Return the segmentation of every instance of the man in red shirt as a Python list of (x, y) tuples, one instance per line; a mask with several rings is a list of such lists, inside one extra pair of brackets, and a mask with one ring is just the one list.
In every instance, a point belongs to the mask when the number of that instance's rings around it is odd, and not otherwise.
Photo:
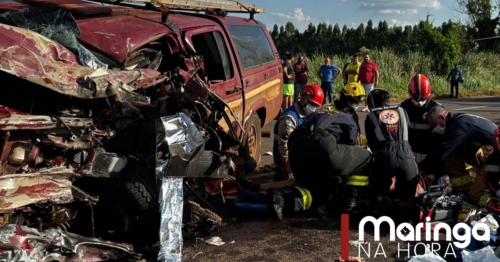
[[(364, 55), (364, 60), (359, 69), (358, 78), (358, 79), (365, 89), (365, 92), (368, 96), (368, 94), (374, 87), (378, 86), (379, 77), (379, 73), (377, 65), (372, 61), (370, 59), (369, 53)], [(362, 110), (365, 112), (369, 111), (368, 107)]]

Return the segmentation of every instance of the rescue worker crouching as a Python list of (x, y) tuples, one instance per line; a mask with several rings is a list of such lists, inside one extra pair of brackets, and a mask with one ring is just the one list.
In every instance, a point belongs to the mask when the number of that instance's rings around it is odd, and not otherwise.
[[(338, 144), (356, 146), (361, 139), (362, 135), (359, 126), (359, 117), (356, 112), (360, 103), (365, 101), (366, 95), (364, 87), (359, 82), (352, 82), (345, 85), (341, 91), (339, 98), (334, 101), (335, 108), (340, 112), (344, 113), (352, 117), (350, 118), (338, 118), (338, 123), (342, 131), (339, 136)], [(364, 172), (362, 173), (358, 173), (348, 174), (346, 178), (342, 180), (346, 185), (346, 189), (343, 201), (343, 213), (350, 213), (357, 207), (357, 201), (364, 197), (368, 197), (369, 176), (369, 172)]]
[(401, 103), (401, 107), (407, 112), (409, 122), (408, 137), (409, 143), (415, 155), (415, 159), (418, 165), (419, 169), (423, 173), (430, 183), (435, 181), (446, 172), (440, 158), (440, 149), (439, 147), (441, 135), (433, 134), (431, 127), (424, 118), (429, 109), (435, 106), (440, 106), (444, 108), (440, 103), (431, 98), (432, 87), (429, 79), (424, 74), (417, 74), (411, 78), (408, 87), (408, 92), (410, 97)]
[(274, 127), (273, 158), (276, 170), (275, 181), (290, 179), (293, 179), (293, 174), (289, 162), (288, 151), (288, 147), (287, 143), (291, 133), (295, 128), (303, 123), (303, 118), (317, 110), (322, 105), (324, 98), (323, 90), (318, 86), (314, 84), (309, 84), (300, 91), (300, 100), (296, 103), (283, 111), (277, 120)]
[(414, 155), (408, 140), (408, 125), (409, 121), (406, 111), (398, 105), (389, 105), (390, 93), (386, 90), (377, 88), (371, 91), (367, 97), (367, 102), (370, 112), (365, 120), (365, 131), (370, 149), (373, 153), (374, 159), (369, 181), (372, 192), (376, 198), (375, 203), (374, 216), (382, 216), (386, 215), (399, 222), (403, 221), (406, 208), (408, 203), (415, 197), (417, 185), (419, 181), (418, 170)]
[[(493, 133), (498, 126), (487, 119), (473, 115), (461, 113), (452, 113), (439, 106), (435, 106), (429, 110), (426, 116), (427, 120), (434, 132), (443, 135), (441, 146), (441, 157), (450, 180), (453, 190), (462, 192), (468, 195), (471, 203), (480, 207), (485, 207), (490, 199), (490, 195), (484, 183), (483, 176), (484, 160), (481, 160), (486, 152), (486, 148), (493, 146)], [(474, 181), (466, 168), (466, 163), (478, 168)]]
[(342, 179), (352, 174), (359, 175), (366, 174), (371, 166), (371, 154), (366, 148), (354, 146), (359, 130), (358, 125), (352, 115), (354, 111), (352, 107), (356, 107), (364, 94), (362, 86), (355, 84), (348, 84), (342, 91), (340, 98), (334, 103), (343, 111), (314, 113), (306, 117), (303, 124), (295, 129), (290, 136), (288, 143), (290, 163), (297, 185), (309, 191), (312, 198), (311, 209), (317, 212), (324, 212), (329, 198), (337, 190), (343, 191)]

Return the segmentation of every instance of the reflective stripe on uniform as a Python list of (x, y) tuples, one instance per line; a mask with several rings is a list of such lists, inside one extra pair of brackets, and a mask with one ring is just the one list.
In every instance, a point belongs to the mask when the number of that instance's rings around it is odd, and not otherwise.
[(297, 188), (301, 194), (303, 199), (303, 210), (306, 210), (310, 208), (312, 204), (312, 196), (309, 190), (306, 189), (301, 187), (296, 186), (295, 188)]
[(488, 193), (486, 192), (482, 194), (479, 201), (479, 207), (485, 207), (486, 205), (489, 201), (491, 199), (491, 195)]
[(408, 141), (408, 128), (406, 116), (404, 109), (400, 107), (398, 107), (398, 111), (400, 115), (400, 118), (402, 122), (403, 132), (403, 141)]
[(348, 176), (347, 179), (346, 185), (357, 186), (368, 186), (369, 184), (369, 176), (357, 175), (350, 175), (352, 176)]
[(488, 172), (493, 172), (497, 173), (500, 172), (500, 166), (496, 165), (486, 165), (485, 167), (485, 171)]
[(413, 129), (424, 130), (430, 130), (431, 128), (432, 127), (428, 124), (426, 124), (412, 123), (410, 121), (409, 126), (409, 127)]
[(450, 180), (452, 187), (459, 187), (473, 182), (472, 178), (468, 175), (464, 175), (466, 176), (452, 178), (451, 176), (450, 179)]

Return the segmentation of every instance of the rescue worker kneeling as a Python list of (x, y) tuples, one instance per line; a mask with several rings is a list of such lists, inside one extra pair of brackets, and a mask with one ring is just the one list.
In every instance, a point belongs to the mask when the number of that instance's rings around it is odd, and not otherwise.
[[(335, 108), (340, 112), (344, 113), (352, 117), (352, 119), (347, 117), (339, 118), (338, 123), (342, 131), (338, 141), (339, 144), (364, 146), (361, 142), (363, 139), (359, 125), (359, 117), (356, 112), (360, 103), (365, 101), (366, 95), (364, 87), (359, 82), (351, 82), (344, 86), (340, 93), (339, 99), (334, 101)], [(363, 198), (369, 199), (369, 192), (368, 188), (369, 184), (369, 172), (365, 172), (361, 173), (348, 174), (346, 179), (343, 179), (346, 185), (346, 190), (344, 195), (343, 208), (343, 213), (351, 213), (357, 208), (357, 202)]]
[[(484, 161), (480, 161), (481, 155), (485, 153), (485, 148), (493, 146), (493, 134), (498, 125), (487, 119), (473, 115), (461, 113), (452, 113), (439, 106), (435, 106), (427, 112), (426, 119), (433, 129), (433, 132), (443, 135), (441, 146), (441, 159), (449, 176), (453, 190), (462, 192), (469, 196), (471, 204), (481, 207), (485, 207), (488, 203), (490, 199), (490, 195), (485, 186), (483, 181), (482, 170), (484, 167)], [(478, 168), (474, 180), (470, 175), (465, 165), (467, 164)]]
[[(350, 129), (357, 129), (357, 126), (352, 117), (344, 112), (332, 112), (330, 113), (315, 113), (308, 116), (303, 124), (292, 132), (288, 143), (290, 164), (296, 180), (297, 185), (310, 191), (313, 200), (311, 207), (320, 210), (325, 209), (327, 203), (330, 196), (337, 190), (343, 190), (342, 180), (349, 175), (356, 174), (367, 174), (371, 166), (371, 153), (365, 148), (352, 145), (342, 144), (342, 133), (348, 133)], [(356, 140), (351, 137), (350, 140)]]
[(408, 202), (415, 196), (417, 185), (419, 181), (418, 170), (414, 154), (408, 141), (408, 127), (409, 123), (406, 111), (398, 105), (389, 105), (390, 93), (383, 89), (374, 89), (367, 95), (367, 102), (370, 112), (365, 120), (365, 131), (369, 146), (374, 156), (372, 171), (370, 175), (370, 187), (376, 199), (374, 216), (382, 216), (387, 215), (391, 217), (396, 221), (402, 221), (405, 210)]
[[(364, 88), (358, 83), (349, 83), (342, 90), (338, 99), (334, 101), (334, 105), (340, 111), (326, 114), (313, 113), (304, 119), (304, 123), (299, 127), (297, 132), (293, 131), (288, 143), (289, 161), (293, 172), (299, 172), (299, 182), (297, 187), (286, 187), (269, 190), (268, 194), (278, 217), (281, 218), (283, 212), (287, 213), (308, 210), (309, 215), (325, 216), (324, 203), (334, 189), (343, 187), (338, 178), (344, 174), (350, 175), (347, 180), (348, 190), (344, 201), (346, 209), (353, 209), (356, 205), (354, 198), (367, 191), (362, 189), (367, 187), (368, 183), (367, 171), (370, 164), (370, 155), (368, 150), (360, 147), (353, 149), (356, 142), (360, 140), (358, 118), (356, 112), (359, 102), (363, 101), (365, 97)], [(312, 127), (318, 136), (309, 136)], [(333, 186), (327, 186), (327, 180), (333, 183)], [(302, 141), (303, 135), (308, 138)], [(289, 148), (293, 148), (292, 153)]]

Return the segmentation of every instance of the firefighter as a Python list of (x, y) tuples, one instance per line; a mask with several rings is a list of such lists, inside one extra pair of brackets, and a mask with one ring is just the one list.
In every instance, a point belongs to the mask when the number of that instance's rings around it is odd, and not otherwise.
[(424, 118), (424, 114), (431, 108), (435, 106), (443, 106), (431, 98), (431, 94), (432, 88), (429, 80), (424, 74), (417, 74), (411, 78), (408, 87), (408, 92), (410, 97), (401, 103), (401, 107), (407, 112), (409, 121), (408, 138), (410, 144), (415, 155), (415, 159), (418, 165), (420, 171), (425, 172), (426, 177), (434, 181), (441, 175), (445, 173), (444, 168), (440, 159), (439, 148), (439, 139), (442, 137), (433, 133), (430, 126)]
[[(341, 144), (355, 146), (362, 136), (359, 126), (359, 117), (356, 112), (360, 103), (365, 101), (366, 95), (364, 87), (359, 82), (351, 82), (344, 86), (338, 99), (334, 101), (335, 108), (339, 111), (351, 116), (351, 118), (346, 118), (346, 123), (342, 123), (342, 121), (338, 121), (342, 131), (339, 136), (338, 143)], [(352, 173), (347, 175), (346, 179), (342, 180), (346, 183), (346, 189), (343, 200), (343, 213), (350, 213), (357, 207), (357, 200), (368, 195), (369, 173), (365, 172), (366, 173)]]
[(474, 181), (466, 169), (466, 164), (477, 167), (480, 171), (485, 165), (479, 161), (480, 155), (484, 153), (485, 146), (493, 146), (493, 134), (497, 126), (491, 121), (481, 117), (468, 114), (447, 112), (443, 107), (435, 106), (428, 111), (426, 118), (434, 133), (443, 134), (441, 146), (441, 159), (450, 178), (451, 185), (454, 190), (468, 193), (471, 203), (480, 207), (485, 207), (491, 197), (487, 191), (483, 179), (482, 172), (477, 172)]
[[(314, 113), (307, 117), (302, 125), (296, 129), (292, 133), (288, 142), (290, 163), (297, 185), (308, 190), (313, 200), (311, 207), (317, 210), (325, 210), (329, 197), (336, 192), (342, 192), (343, 187), (342, 182), (350, 174), (366, 174), (371, 167), (371, 154), (366, 148), (353, 145), (358, 133), (357, 124), (351, 115), (341, 111)], [(361, 93), (356, 89), (363, 89), (357, 85), (349, 85), (341, 92), (345, 94), (339, 99), (352, 101), (353, 96), (347, 90), (353, 91), (358, 100)], [(346, 133), (350, 133), (351, 137), (342, 137)]]
[[(348, 147), (354, 147), (359, 133), (358, 117), (355, 111), (359, 104), (365, 97), (364, 88), (358, 83), (349, 83), (342, 90), (339, 98), (333, 102), (339, 111), (326, 114), (313, 113), (305, 118), (301, 126), (305, 125), (307, 130), (312, 126), (325, 126), (320, 128), (326, 134), (336, 141), (336, 144), (342, 144), (347, 146), (340, 146), (332, 145), (326, 148), (328, 152), (333, 151), (333, 154), (321, 153), (324, 159), (329, 157), (334, 160), (333, 165), (337, 165), (337, 169), (347, 169), (340, 174), (355, 174), (351, 180), (352, 185), (359, 187), (365, 186), (368, 182), (368, 177), (364, 175), (370, 162), (370, 153), (364, 148), (354, 150)], [(263, 184), (253, 184), (241, 178), (238, 179), (243, 190), (260, 191), (272, 187), (267, 193), (279, 220), (284, 212), (308, 211), (309, 215), (324, 216), (324, 201), (330, 190), (322, 188), (326, 183), (326, 176), (309, 179), (308, 172), (323, 172), (332, 164), (318, 159), (314, 155), (325, 150), (325, 148), (314, 146), (308, 146), (303, 153), (301, 149), (289, 152), (291, 166), (293, 171), (299, 172), (299, 186), (292, 187), (284, 186), (278, 182)], [(297, 139), (289, 141), (289, 149), (302, 145), (302, 141), (295, 135)], [(304, 163), (314, 163), (319, 171), (314, 168), (304, 171), (300, 166)], [(292, 161), (293, 153), (300, 160)], [(311, 142), (318, 142), (305, 140), (306, 145)], [(345, 162), (352, 163), (352, 166), (345, 165)], [(356, 169), (355, 165), (363, 165)], [(356, 172), (362, 168), (364, 172)], [(362, 152), (357, 154), (357, 159), (355, 156), (357, 151)], [(317, 193), (319, 186), (321, 193)], [(290, 137), (294, 136), (295, 130)], [(294, 168), (293, 162), (297, 163)], [(349, 196), (356, 196), (354, 193)]]
[(417, 185), (419, 180), (418, 169), (415, 158), (408, 140), (408, 127), (409, 121), (406, 111), (398, 105), (389, 105), (390, 93), (386, 90), (377, 88), (371, 91), (367, 97), (367, 104), (370, 111), (365, 120), (365, 131), (367, 138), (369, 147), (374, 155), (372, 171), (370, 175), (370, 187), (375, 198), (375, 206), (374, 215), (379, 216), (388, 215), (399, 222), (403, 215), (408, 202), (415, 196)]
[(294, 179), (288, 158), (288, 148), (287, 143), (290, 135), (295, 128), (303, 123), (303, 118), (309, 114), (313, 113), (322, 105), (324, 97), (323, 91), (318, 85), (310, 84), (303, 88), (300, 92), (300, 100), (296, 103), (284, 111), (279, 117), (275, 124), (274, 129), (273, 158), (276, 169), (275, 181), (290, 179)]

